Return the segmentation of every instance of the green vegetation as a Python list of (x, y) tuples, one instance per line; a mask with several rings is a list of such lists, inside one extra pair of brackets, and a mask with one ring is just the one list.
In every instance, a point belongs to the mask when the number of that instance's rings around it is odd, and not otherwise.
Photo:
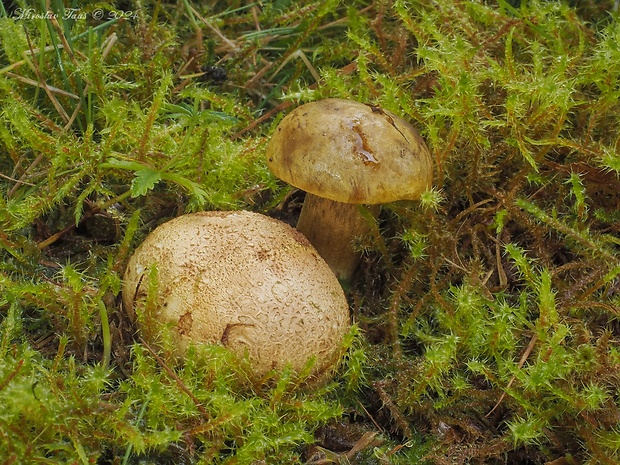
[[(117, 8), (99, 2), (38, 1), (32, 10), (20, 0), (3, 3), (0, 19), (0, 463), (205, 464), (361, 463), (367, 464), (439, 463), (618, 464), (620, 457), (620, 23), (617, 1), (397, 0), (231, 2), (118, 2)], [(435, 160), (435, 188), (417, 202), (385, 206), (370, 237), (359, 239), (364, 263), (348, 294), (355, 325), (345, 343), (346, 356), (333, 380), (320, 388), (305, 388), (305, 374), (274, 373), (261, 383), (249, 382), (244, 366), (221, 347), (195, 347), (184, 365), (173, 358), (164, 337), (158, 352), (142, 342), (120, 307), (119, 292), (124, 265), (134, 248), (158, 223), (192, 210), (249, 209), (293, 222), (303, 197), (271, 176), (263, 160), (265, 142), (286, 110), (301, 102), (340, 96), (377, 104), (412, 121), (426, 140)]]

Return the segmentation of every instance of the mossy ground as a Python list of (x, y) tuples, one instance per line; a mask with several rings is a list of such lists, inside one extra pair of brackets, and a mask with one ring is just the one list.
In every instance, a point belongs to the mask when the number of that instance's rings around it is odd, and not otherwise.
[[(620, 27), (617, 2), (394, 0), (167, 3), (146, 1), (108, 3), (47, 1), (31, 6), (19, 0), (2, 4), (0, 28), (0, 463), (202, 464), (327, 463), (394, 464), (405, 463), (616, 464), (620, 462), (620, 208)], [(121, 275), (131, 251), (157, 224), (185, 212), (209, 209), (250, 209), (294, 223), (303, 196), (272, 177), (263, 160), (265, 142), (284, 113), (297, 104), (325, 97), (349, 98), (379, 105), (411, 121), (426, 139), (435, 161), (435, 188), (419, 202), (385, 205), (370, 237), (359, 239), (365, 262), (347, 294), (356, 326), (346, 343), (348, 353), (332, 382), (319, 389), (304, 389), (304, 374), (276, 373), (261, 383), (249, 381), (244, 366), (219, 347), (196, 348), (182, 365), (171, 356), (164, 337), (159, 351), (141, 342), (119, 306)]]

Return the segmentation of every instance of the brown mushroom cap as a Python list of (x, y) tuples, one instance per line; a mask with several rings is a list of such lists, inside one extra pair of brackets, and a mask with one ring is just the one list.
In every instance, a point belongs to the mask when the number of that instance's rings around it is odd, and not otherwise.
[(334, 274), (303, 235), (280, 221), (255, 213), (241, 212), (204, 212), (181, 216), (156, 228), (137, 249), (128, 264), (125, 274), (122, 294), (124, 307), (131, 315), (145, 301), (149, 279), (144, 279), (153, 265), (158, 268), (157, 311), (161, 321), (174, 323), (182, 354), (189, 341), (222, 344), (239, 355), (248, 354), (256, 376), (261, 376), (273, 368), (281, 368), (288, 364), (300, 371), (312, 357), (316, 357), (315, 372), (322, 373), (334, 363), (339, 355), (342, 338), (349, 325), (348, 306), (343, 292)]
[(395, 115), (378, 107), (342, 99), (325, 99), (300, 106), (287, 115), (279, 124), (267, 147), (267, 163), (272, 172), (282, 180), (309, 193), (339, 202), (359, 204), (363, 203), (370, 204), (388, 203), (398, 200), (414, 200), (419, 198), (420, 194), (430, 188), (432, 180), (432, 162), (427, 147), (415, 129), (407, 122)]

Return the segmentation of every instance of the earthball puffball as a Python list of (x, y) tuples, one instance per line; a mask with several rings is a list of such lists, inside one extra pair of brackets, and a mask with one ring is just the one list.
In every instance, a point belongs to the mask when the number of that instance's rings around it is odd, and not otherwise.
[(170, 323), (182, 355), (190, 342), (221, 344), (240, 356), (248, 355), (255, 377), (261, 377), (271, 370), (290, 366), (298, 372), (314, 357), (313, 373), (320, 376), (336, 363), (340, 355), (342, 339), (349, 327), (348, 304), (337, 278), (305, 237), (287, 224), (261, 214), (244, 211), (227, 212), (205, 212), (183, 215), (161, 225), (149, 234), (130, 259), (125, 272), (122, 292), (123, 306), (132, 318), (136, 318), (136, 310), (145, 307), (152, 267), (157, 267), (157, 283), (154, 310), (149, 313), (164, 323)]

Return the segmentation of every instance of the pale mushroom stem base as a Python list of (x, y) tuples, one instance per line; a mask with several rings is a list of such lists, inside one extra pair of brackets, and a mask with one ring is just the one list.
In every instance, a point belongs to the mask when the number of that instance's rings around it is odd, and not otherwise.
[[(323, 198), (307, 193), (297, 225), (297, 230), (306, 236), (306, 237), (330, 267), (339, 280), (344, 283), (350, 283), (360, 263), (361, 255), (355, 248), (354, 240), (371, 232), (371, 227), (366, 218), (361, 214), (359, 205), (342, 203)], [(377, 213), (372, 210), (373, 216)]]

